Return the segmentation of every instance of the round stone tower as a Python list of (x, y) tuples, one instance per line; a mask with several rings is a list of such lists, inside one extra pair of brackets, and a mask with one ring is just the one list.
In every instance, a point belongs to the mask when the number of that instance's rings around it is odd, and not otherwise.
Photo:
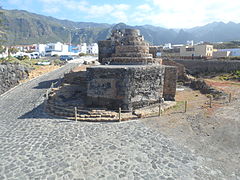
[(149, 64), (154, 62), (152, 55), (152, 54), (149, 53), (149, 43), (145, 42), (143, 37), (144, 36), (140, 35), (140, 31), (136, 29), (125, 29), (120, 32), (122, 33), (120, 39), (118, 35), (118, 43), (112, 43), (116, 45), (114, 51), (111, 55), (111, 56), (102, 60), (103, 63), (108, 63), (116, 65), (141, 64)]

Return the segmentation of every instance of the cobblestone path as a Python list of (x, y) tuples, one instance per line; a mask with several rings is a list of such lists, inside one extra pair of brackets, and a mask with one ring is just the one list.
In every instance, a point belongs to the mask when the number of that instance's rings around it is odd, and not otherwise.
[(47, 115), (43, 112), (43, 107), (44, 93), (51, 83), (60, 77), (76, 64), (72, 63), (67, 65), (62, 68), (21, 85), (0, 97), (0, 180), (5, 179), (13, 180), (42, 179), (54, 180), (55, 179), (84, 179), (88, 180), (105, 179), (109, 180), (120, 179), (144, 179), (155, 180), (165, 179), (169, 180), (178, 179), (186, 180), (195, 179), (225, 179), (220, 171), (203, 165), (204, 158), (195, 155), (187, 149), (179, 146), (158, 131), (144, 125), (142, 121), (133, 121), (118, 123), (97, 123), (77, 122), (54, 118)]

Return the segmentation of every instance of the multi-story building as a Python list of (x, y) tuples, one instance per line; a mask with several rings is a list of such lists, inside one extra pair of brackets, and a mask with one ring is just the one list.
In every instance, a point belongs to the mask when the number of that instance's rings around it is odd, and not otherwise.
[(192, 57), (196, 56), (201, 57), (212, 57), (213, 53), (213, 45), (205, 44), (200, 44), (198, 45), (188, 46), (184, 46), (180, 47), (180, 56), (185, 57)]
[(80, 43), (82, 44), (78, 45), (79, 51), (79, 53), (82, 53), (87, 54), (87, 44), (85, 43)]
[(58, 43), (50, 43), (46, 45), (46, 54), (48, 55), (52, 55), (50, 56), (55, 55), (64, 55), (68, 53), (69, 52), (68, 49), (69, 51), (68, 45), (60, 43), (61, 42), (56, 42)]
[(87, 46), (87, 53), (90, 54), (98, 54), (98, 44), (97, 43), (93, 43)]
[(48, 45), (44, 44), (37, 44), (35, 50), (37, 51), (35, 52), (39, 52), (43, 57), (46, 53), (46, 46)]

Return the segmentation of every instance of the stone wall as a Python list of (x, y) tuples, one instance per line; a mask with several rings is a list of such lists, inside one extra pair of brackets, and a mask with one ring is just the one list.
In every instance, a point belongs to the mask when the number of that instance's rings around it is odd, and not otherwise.
[(173, 66), (177, 68), (177, 77), (178, 81), (182, 81), (186, 80), (185, 68), (184, 65), (183, 65), (172, 60), (167, 60), (163, 59), (162, 61), (162, 65)]
[(103, 62), (101, 61), (105, 58), (107, 58), (111, 57), (111, 56), (115, 51), (115, 46), (113, 41), (109, 40), (102, 40), (104, 41), (100, 41), (98, 42), (99, 54), (98, 52), (99, 56), (98, 60), (101, 64)]
[(164, 77), (164, 81), (163, 96), (164, 100), (169, 101), (174, 101), (175, 99), (176, 90), (177, 74), (177, 69), (175, 67), (171, 66), (164, 66), (165, 70)]
[(236, 60), (174, 60), (174, 61), (183, 65), (184, 65), (189, 74), (194, 75), (204, 74), (219, 73), (228, 73), (232, 71), (239, 70), (240, 70), (240, 61)]
[(2, 94), (15, 86), (19, 84), (19, 81), (27, 78), (29, 74), (29, 69), (25, 67), (24, 66), (19, 64), (5, 63), (0, 63), (0, 94)]
[(105, 107), (111, 109), (117, 109), (120, 107), (124, 110), (130, 110), (150, 105), (159, 102), (159, 100), (163, 95), (164, 68), (165, 67), (157, 65), (141, 66), (131, 66), (111, 65), (109, 66), (101, 66), (91, 67), (87, 69), (88, 86), (87, 89), (87, 106), (92, 107)]

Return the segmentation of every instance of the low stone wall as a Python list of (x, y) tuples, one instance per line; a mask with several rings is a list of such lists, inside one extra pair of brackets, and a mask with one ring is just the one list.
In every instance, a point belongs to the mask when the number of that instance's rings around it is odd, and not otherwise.
[(165, 101), (174, 101), (175, 99), (176, 90), (177, 74), (177, 69), (175, 67), (171, 66), (164, 66), (165, 70), (164, 75), (164, 84), (163, 93), (163, 97)]
[(233, 71), (240, 70), (240, 61), (236, 60), (174, 60), (174, 61), (183, 65), (184, 65), (189, 74), (194, 75), (204, 74), (221, 73), (228, 73)]
[(183, 65), (172, 60), (168, 60), (164, 59), (162, 61), (162, 65), (171, 66), (172, 66), (176, 67), (177, 71), (177, 75), (178, 81), (182, 81), (186, 80), (185, 68), (184, 65)]
[(15, 86), (19, 84), (19, 81), (27, 78), (29, 74), (29, 69), (25, 67), (24, 66), (19, 64), (5, 63), (0, 63), (0, 94), (2, 94)]

